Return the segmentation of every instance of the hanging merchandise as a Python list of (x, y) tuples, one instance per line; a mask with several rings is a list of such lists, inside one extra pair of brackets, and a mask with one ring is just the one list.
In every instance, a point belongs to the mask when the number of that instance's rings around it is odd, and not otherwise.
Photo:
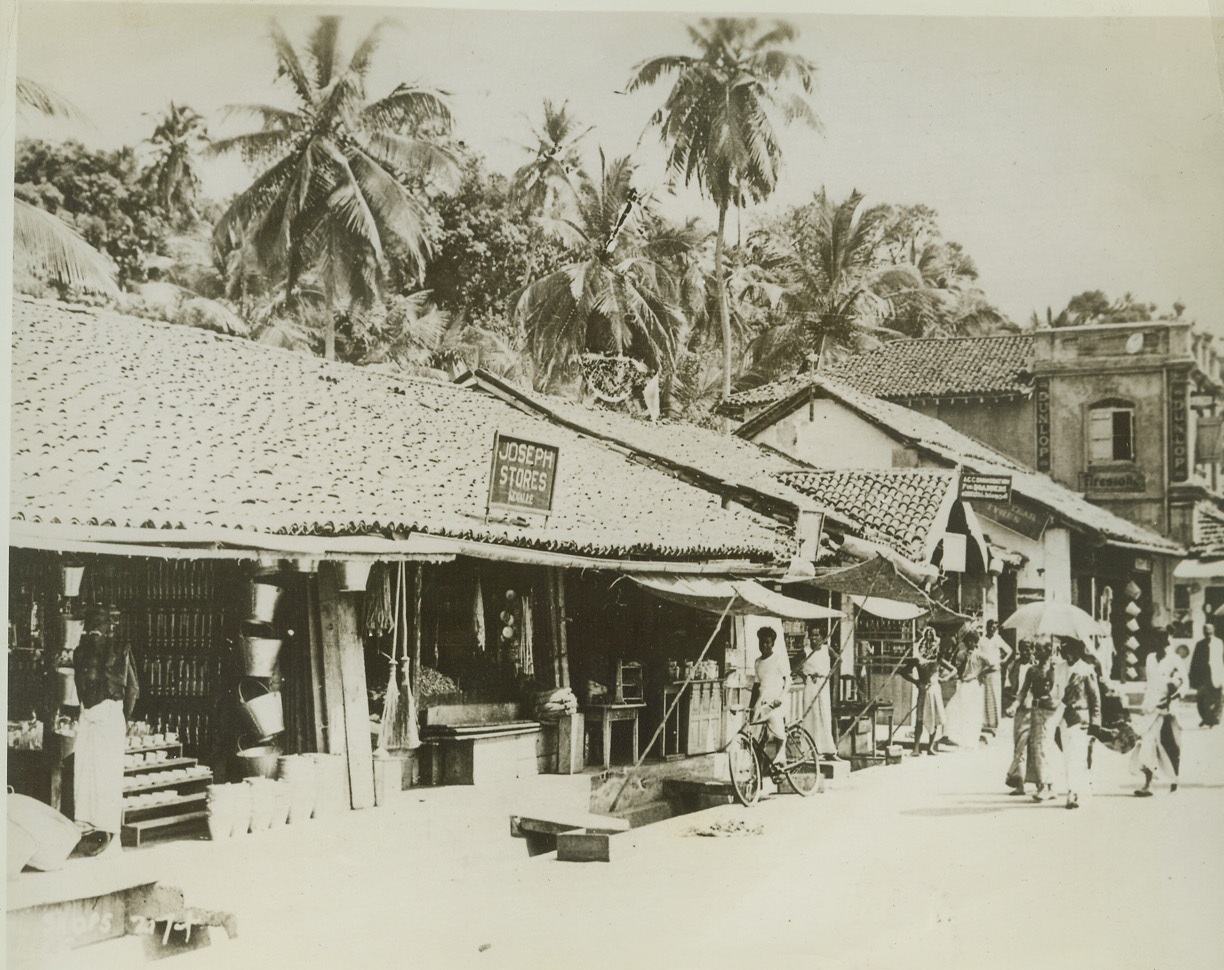
[(1125, 588), (1126, 595), (1134, 600), (1138, 600), (1142, 593), (1141, 588), (1132, 580), (1130, 580)]
[[(399, 624), (398, 619), (401, 599), (403, 595), (403, 585), (401, 577), (395, 584), (392, 611), (389, 615), (392, 637), (389, 659), (389, 678), (384, 695), (384, 703), (379, 730), (378, 750), (385, 752), (399, 746), (396, 731), (398, 718), (399, 690), (396, 673), (397, 663), (397, 647), (399, 640)], [(390, 582), (391, 567), (387, 567), (386, 572), (388, 583)]]
[(530, 596), (523, 596), (521, 603), (522, 623), (519, 644), (519, 667), (522, 673), (531, 676), (534, 672), (533, 639), (532, 634), (533, 626)]
[[(408, 649), (408, 638), (405, 634), (403, 645), (402, 668), (402, 686), (395, 735), (399, 748), (413, 750), (420, 747), (420, 742), (416, 701), (410, 674), (410, 666), (411, 662)], [(404, 563), (400, 563), (400, 582), (405, 591), (405, 595), (401, 599), (401, 615), (405, 632), (409, 629), (406, 596), (406, 567)], [(414, 601), (414, 610), (419, 611), (421, 606), (419, 595)], [(419, 615), (414, 617), (414, 622), (419, 628), (420, 620)]]
[(365, 633), (370, 636), (380, 636), (392, 631), (394, 605), (392, 585), (393, 577), (393, 566), (378, 561), (372, 568), (368, 579), (364, 601), (364, 614), (362, 620)]
[(476, 648), (480, 653), (486, 649), (486, 630), (484, 610), (484, 602), (481, 581), (478, 573), (476, 577), (473, 604), (473, 624)]

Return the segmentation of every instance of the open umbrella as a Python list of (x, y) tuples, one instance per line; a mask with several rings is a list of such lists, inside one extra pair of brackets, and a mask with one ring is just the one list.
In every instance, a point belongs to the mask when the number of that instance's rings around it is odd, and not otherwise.
[(1038, 636), (1060, 636), (1078, 639), (1090, 645), (1100, 633), (1098, 623), (1085, 611), (1070, 604), (1051, 601), (1039, 601), (1026, 604), (1018, 609), (1001, 624), (1004, 628), (1015, 630), (1019, 638), (1030, 638)]

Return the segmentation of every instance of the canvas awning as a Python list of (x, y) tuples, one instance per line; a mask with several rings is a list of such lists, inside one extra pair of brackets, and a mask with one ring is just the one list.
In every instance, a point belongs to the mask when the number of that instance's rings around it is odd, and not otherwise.
[(689, 576), (636, 574), (630, 577), (646, 589), (663, 599), (693, 608), (720, 614), (725, 610), (734, 615), (768, 615), (794, 619), (812, 620), (840, 617), (845, 615), (840, 611), (773, 592), (753, 580)]
[(1174, 568), (1174, 579), (1215, 579), (1224, 578), (1224, 560), (1207, 561), (1190, 559), (1185, 559)]
[(914, 604), (876, 597), (870, 597), (850, 596), (851, 601), (862, 611), (884, 619), (903, 621), (911, 620), (928, 613), (927, 608)]
[[(901, 574), (893, 561), (881, 555), (867, 561), (843, 568), (818, 571), (816, 576), (803, 580), (807, 584), (851, 597), (861, 597), (874, 601), (889, 601), (921, 608), (914, 616), (929, 612), (933, 620), (942, 621), (952, 618), (968, 619), (961, 614), (932, 599), (922, 590)], [(880, 609), (893, 608), (881, 604)]]

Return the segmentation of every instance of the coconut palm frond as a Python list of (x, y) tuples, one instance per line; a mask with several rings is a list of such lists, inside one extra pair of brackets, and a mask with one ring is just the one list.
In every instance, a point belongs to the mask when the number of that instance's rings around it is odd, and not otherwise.
[(106, 257), (89, 245), (70, 227), (52, 214), (19, 198), (14, 198), (14, 261), (36, 275), (67, 285), (115, 297), (120, 294), (115, 280), (115, 268)]
[(83, 114), (70, 102), (52, 89), (30, 79), (18, 76), (16, 80), (16, 102), (19, 107), (26, 108), (48, 117), (79, 121), (85, 120)]

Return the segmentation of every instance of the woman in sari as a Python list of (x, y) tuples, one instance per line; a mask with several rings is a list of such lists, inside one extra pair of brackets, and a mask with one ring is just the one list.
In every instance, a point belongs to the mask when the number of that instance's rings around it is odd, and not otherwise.
[(1047, 642), (1038, 642), (1035, 647), (1034, 664), (1026, 673), (1017, 701), (1017, 710), (1024, 710), (1027, 701), (1029, 705), (1029, 727), (1027, 757), (1024, 782), (1036, 784), (1033, 800), (1038, 802), (1054, 799), (1053, 779), (1056, 760), (1054, 756), (1054, 733), (1061, 719), (1063, 687), (1060, 683), (1059, 668), (1054, 662), (1052, 645)]
[(1170, 652), (1166, 640), (1149, 655), (1146, 662), (1146, 687), (1143, 705), (1143, 715), (1137, 726), (1138, 742), (1131, 753), (1130, 763), (1132, 771), (1143, 774), (1144, 786), (1133, 793), (1140, 798), (1154, 795), (1151, 788), (1156, 773), (1170, 780), (1170, 792), (1177, 792), (1180, 766), (1181, 726), (1173, 710), (1173, 703), (1180, 695), (1186, 683), (1186, 670), (1184, 661)]

